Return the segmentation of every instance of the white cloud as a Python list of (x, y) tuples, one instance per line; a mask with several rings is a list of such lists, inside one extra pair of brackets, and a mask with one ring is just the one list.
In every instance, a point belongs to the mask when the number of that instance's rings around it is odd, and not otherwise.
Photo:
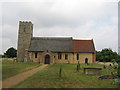
[(52, 1), (54, 0), (45, 1), (47, 0), (43, 0), (39, 2), (25, 3), (3, 3), (3, 8), (2, 6), (3, 14), (3, 36), (2, 40), (4, 41), (3, 44), (3, 51), (7, 50), (5, 49), (11, 46), (16, 47), (17, 45), (18, 24), (18, 21), (23, 20), (30, 20), (33, 22), (34, 28), (34, 36), (71, 36), (75, 38), (89, 38), (93, 38), (95, 41), (97, 51), (105, 47), (111, 48), (116, 51), (117, 51), (117, 3), (115, 2), (108, 3), (104, 3), (103, 4), (104, 0), (100, 0), (97, 2), (95, 2), (99, 0), (93, 0), (92, 2), (82, 0), (82, 2), (79, 0), (63, 0), (58, 0)]
[(5, 53), (6, 49), (10, 48), (8, 47), (12, 47), (16, 48), (17, 44), (17, 40), (18, 36), (17, 37), (18, 33), (18, 31), (17, 33), (18, 29), (17, 25), (15, 26), (7, 25), (3, 25), (2, 30), (3, 28), (1, 43), (2, 41), (2, 53), (4, 51)]

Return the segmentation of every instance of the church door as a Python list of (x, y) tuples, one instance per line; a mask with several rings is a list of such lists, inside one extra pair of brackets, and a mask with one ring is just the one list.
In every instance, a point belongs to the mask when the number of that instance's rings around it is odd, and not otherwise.
[(50, 64), (50, 56), (47, 54), (45, 57), (45, 62), (43, 63), (47, 64)]
[(85, 64), (88, 64), (88, 58), (85, 58)]

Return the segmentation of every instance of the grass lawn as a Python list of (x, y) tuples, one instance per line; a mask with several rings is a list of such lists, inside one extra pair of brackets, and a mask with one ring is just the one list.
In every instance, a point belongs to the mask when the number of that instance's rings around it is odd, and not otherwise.
[(19, 73), (27, 71), (37, 67), (41, 65), (37, 63), (27, 62), (15, 62), (13, 65), (13, 61), (9, 60), (5, 59), (7, 60), (3, 60), (2, 63), (2, 78), (3, 80), (10, 77), (15, 75)]
[[(118, 87), (116, 85), (112, 85), (113, 80), (102, 80), (98, 79), (98, 76), (91, 75), (87, 75), (83, 74), (83, 68), (86, 67), (99, 67), (103, 68), (103, 65), (95, 64), (91, 64), (87, 66), (88, 65), (82, 64), (81, 65), (81, 69), (78, 73), (76, 70), (76, 64), (62, 64), (62, 78), (59, 78), (59, 70), (60, 64), (50, 64), (52, 65), (48, 65), (47, 67), (40, 71), (34, 74), (30, 77), (20, 83), (15, 86), (15, 88), (114, 88)], [(103, 69), (102, 72), (102, 74), (110, 74), (110, 67), (107, 67), (107, 69)]]

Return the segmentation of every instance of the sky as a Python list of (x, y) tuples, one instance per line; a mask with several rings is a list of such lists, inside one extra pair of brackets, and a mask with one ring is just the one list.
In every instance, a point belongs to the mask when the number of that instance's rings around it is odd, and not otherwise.
[(11, 0), (13, 1), (9, 2), (6, 0), (3, 1), (5, 2), (0, 2), (0, 12), (2, 13), (0, 25), (0, 44), (1, 42), (0, 54), (4, 53), (8, 48), (12, 47), (17, 48), (18, 33), (19, 25), (19, 21), (31, 21), (33, 24), (33, 36), (38, 37), (72, 37), (75, 39), (93, 39), (94, 41), (95, 47), (97, 51), (99, 51), (105, 48), (110, 48), (114, 51), (118, 52), (118, 1), (120, 0), (109, 0), (38, 0), (40, 1), (34, 0), (29, 0), (29, 2), (26, 0), (16, 1), (18, 0)]

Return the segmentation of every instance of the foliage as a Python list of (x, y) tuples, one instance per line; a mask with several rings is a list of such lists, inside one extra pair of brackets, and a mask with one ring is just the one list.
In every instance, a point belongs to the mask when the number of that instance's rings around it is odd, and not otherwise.
[(109, 48), (104, 48), (106, 49), (102, 49), (102, 51), (96, 51), (96, 60), (102, 62), (111, 62), (115, 60), (115, 62), (119, 62), (118, 57), (120, 58), (120, 54), (119, 56), (116, 52), (111, 51), (113, 50)]
[(118, 54), (116, 61), (118, 63), (120, 63), (120, 55)]
[(118, 64), (118, 70), (117, 75), (120, 79), (120, 61)]
[(118, 82), (119, 80), (118, 85), (119, 89), (120, 87), (120, 61), (118, 64), (118, 71), (117, 73), (118, 77)]
[(2, 58), (2, 55), (0, 53), (0, 58)]
[(0, 58), (7, 58), (7, 56), (5, 55), (0, 54)]
[(15, 48), (12, 47), (10, 48), (6, 51), (7, 52), (3, 54), (5, 55), (9, 58), (11, 58), (16, 57), (17, 51)]

